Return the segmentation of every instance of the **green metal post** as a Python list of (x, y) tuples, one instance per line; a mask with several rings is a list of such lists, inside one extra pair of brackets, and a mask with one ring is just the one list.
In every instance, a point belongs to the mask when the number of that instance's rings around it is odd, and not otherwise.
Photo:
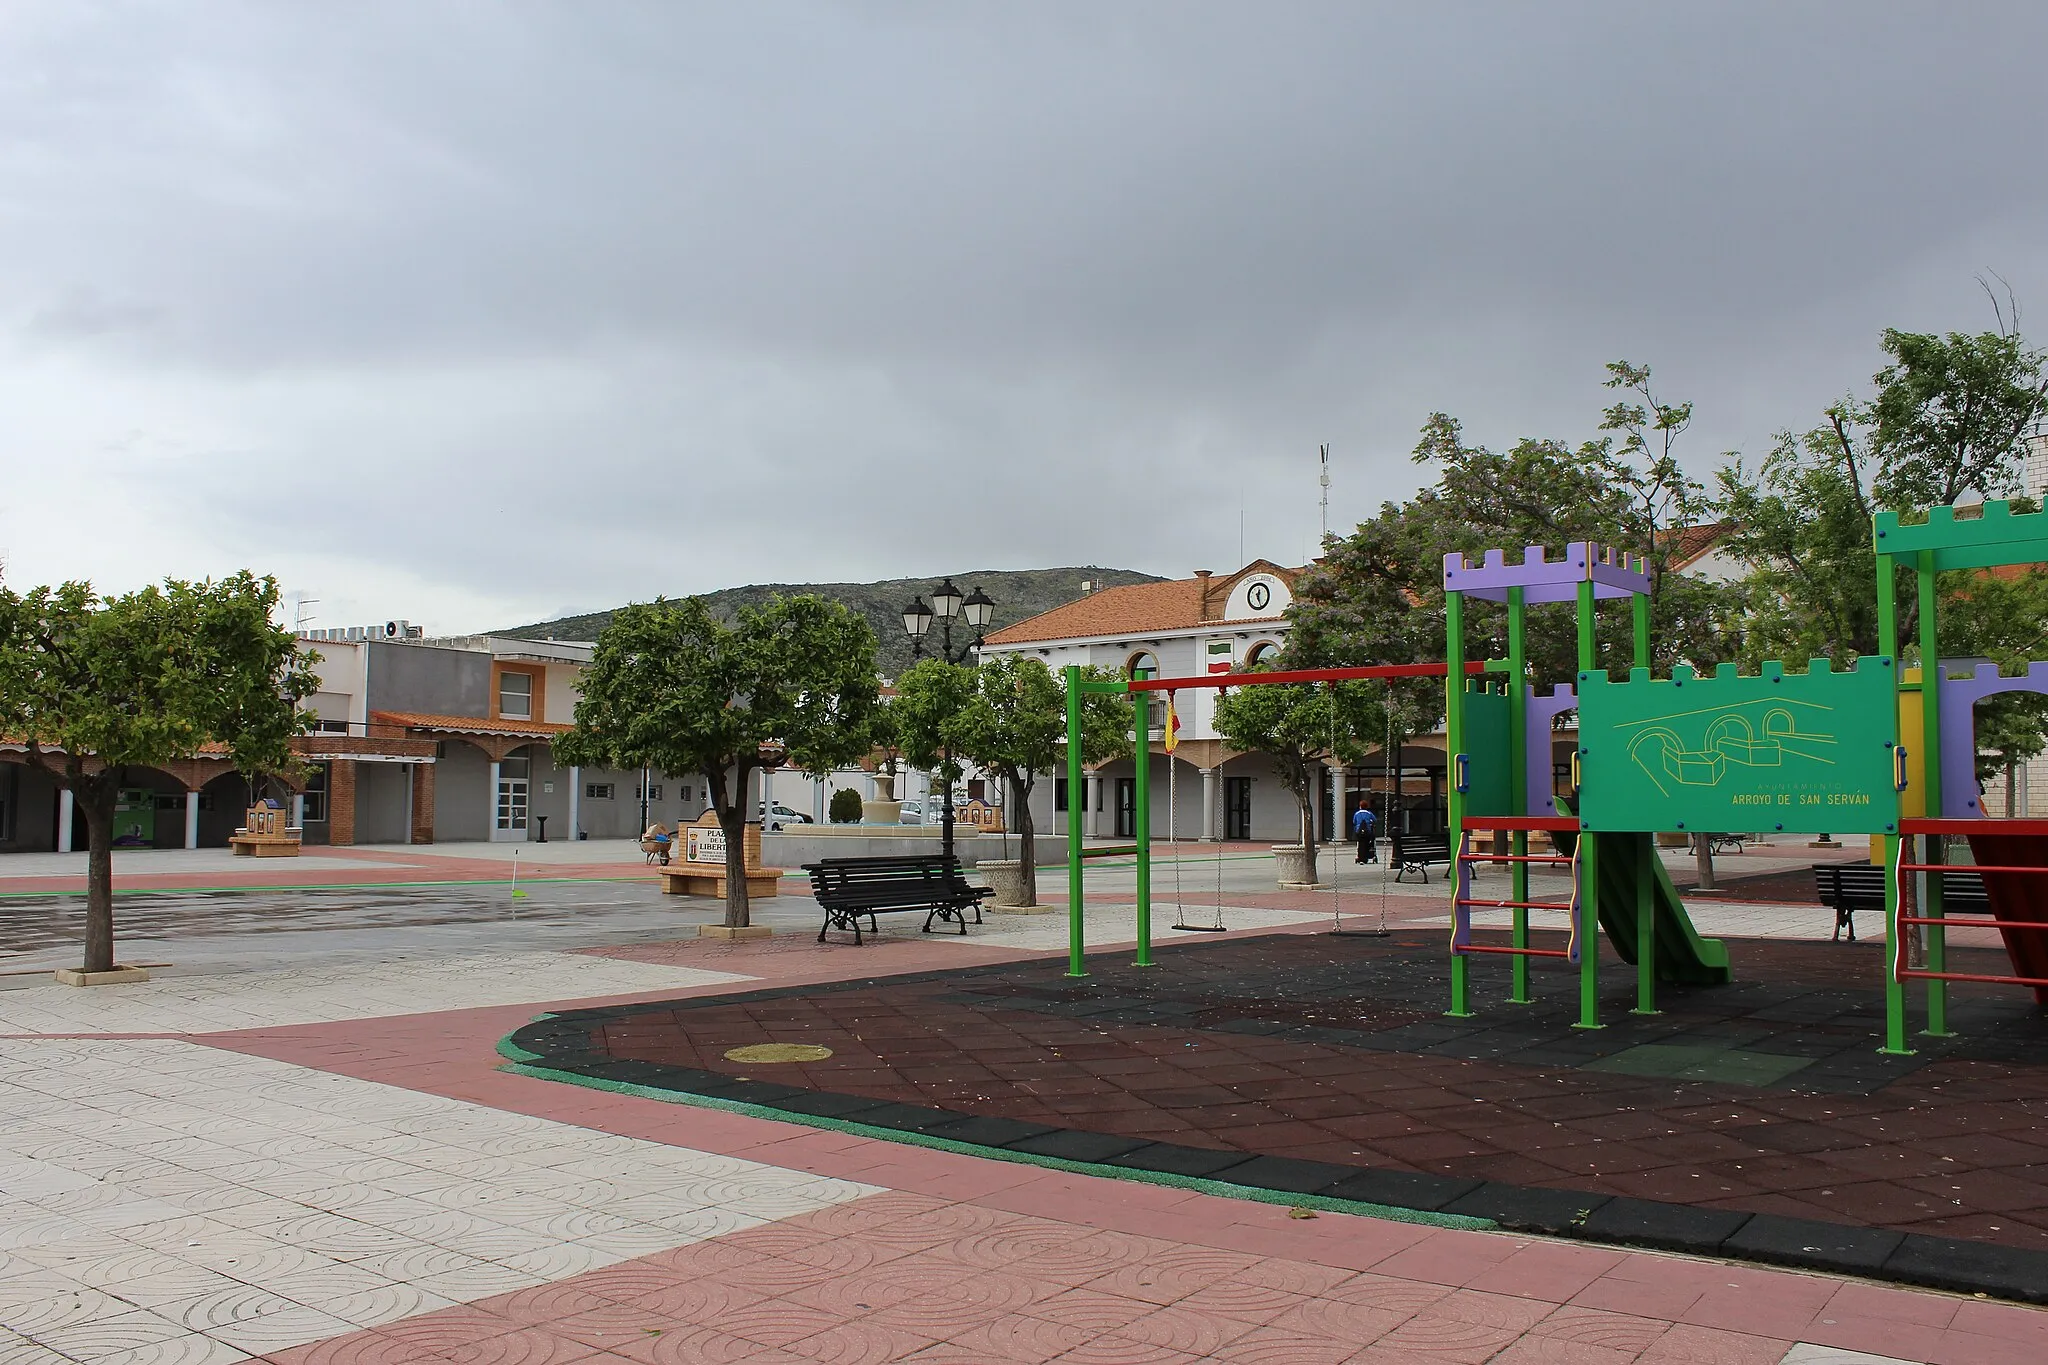
[(1901, 1056), (1912, 1055), (1914, 1050), (1906, 1046), (1904, 983), (1898, 980), (1893, 970), (1900, 944), (1897, 917), (1902, 897), (1897, 877), (1892, 871), (1896, 863), (1901, 836), (1883, 835), (1880, 842), (1881, 855), (1884, 859), (1887, 873), (1885, 887), (1885, 932), (1883, 969), (1885, 974), (1886, 1042), (1879, 1052)]
[(1655, 910), (1654, 891), (1658, 856), (1654, 836), (1643, 843), (1636, 870), (1636, 884), (1637, 1004), (1632, 1013), (1638, 1015), (1653, 1015), (1660, 1012), (1656, 1006), (1655, 963)]
[[(1508, 643), (1510, 810), (1512, 814), (1528, 816), (1526, 748), (1527, 704), (1524, 588), (1510, 586), (1507, 597)], [(1518, 861), (1511, 863), (1511, 898), (1517, 903), (1512, 912), (1512, 944), (1525, 950), (1529, 945), (1528, 863)], [(1530, 1003), (1528, 957), (1518, 955), (1512, 958), (1511, 1003)], [(1510, 839), (1510, 853), (1521, 858), (1528, 854), (1528, 832), (1516, 831)]]
[[(1580, 981), (1580, 1019), (1572, 1027), (1592, 1030), (1603, 1026), (1598, 1021), (1598, 969), (1599, 947), (1598, 899), (1599, 877), (1598, 838), (1582, 831), (1579, 845), (1580, 875), (1579, 935), (1581, 948)], [(1596, 666), (1596, 601), (1591, 577), (1579, 582), (1576, 608), (1579, 666), (1581, 672), (1591, 672)]]
[[(1655, 1002), (1655, 932), (1654, 889), (1658, 856), (1653, 836), (1645, 846), (1637, 875), (1636, 935), (1638, 956), (1637, 967), (1638, 1002), (1633, 1014), (1658, 1014)], [(1633, 643), (1633, 667), (1646, 669), (1651, 666), (1651, 629), (1650, 600), (1646, 593), (1632, 595)]]
[(1084, 878), (1083, 839), (1081, 811), (1085, 796), (1083, 764), (1081, 668), (1069, 664), (1065, 669), (1067, 720), (1067, 821), (1069, 928), (1069, 977), (1085, 977), (1084, 946)]
[[(1884, 976), (1887, 1023), (1886, 1045), (1879, 1051), (1895, 1055), (1911, 1055), (1912, 1050), (1905, 1046), (1905, 986), (1893, 972), (1899, 949), (1897, 915), (1902, 895), (1895, 872), (1898, 835), (1885, 835), (1880, 845), (1886, 882)], [(1880, 553), (1876, 557), (1879, 643), (1879, 653), (1892, 660), (1895, 687), (1899, 692), (1920, 691), (1924, 711), (1931, 690), (1926, 685), (1928, 672), (1923, 665), (1921, 683), (1906, 682), (1904, 660), (1900, 657), (1896, 601), (1897, 562), (1892, 556)], [(1899, 732), (1902, 743), (1908, 738), (1901, 727)], [(1913, 744), (1922, 742), (1920, 737), (1912, 737)]]
[[(1447, 798), (1450, 844), (1454, 857), (1463, 844), (1464, 795), (1458, 791), (1456, 779), (1457, 755), (1462, 752), (1465, 727), (1465, 649), (1463, 635), (1462, 593), (1455, 591), (1446, 592), (1447, 666), (1446, 741), (1451, 760), (1451, 782)], [(1453, 953), (1451, 965), (1451, 1017), (1471, 1017), (1469, 959), (1464, 953)], [(1454, 900), (1458, 894), (1458, 868), (1454, 862), (1450, 879)], [(1458, 906), (1451, 906), (1454, 922)]]
[[(1923, 768), (1928, 818), (1939, 818), (1942, 813), (1939, 740), (1941, 667), (1939, 658), (1935, 553), (1930, 550), (1918, 554), (1917, 579), (1921, 671)], [(1952, 1036), (1946, 1026), (1946, 981), (1927, 981), (1927, 1034), (1936, 1037)], [(1938, 919), (1944, 915), (1944, 891), (1940, 872), (1925, 873), (1924, 916)], [(1935, 972), (1945, 971), (1945, 929), (1939, 924), (1927, 926), (1927, 968)], [(1934, 865), (1947, 861), (1942, 835), (1923, 835), (1924, 857), (1918, 860)]]
[(1152, 966), (1150, 926), (1151, 896), (1151, 841), (1149, 795), (1150, 739), (1149, 735), (1150, 693), (1134, 693), (1134, 840), (1136, 852), (1136, 906), (1137, 952), (1134, 966)]

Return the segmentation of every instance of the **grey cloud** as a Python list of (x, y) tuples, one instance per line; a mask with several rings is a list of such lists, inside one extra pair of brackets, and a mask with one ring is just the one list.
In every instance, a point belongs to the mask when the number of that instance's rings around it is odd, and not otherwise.
[[(1701, 405), (1694, 453), (1758, 446), (1868, 374), (1879, 326), (1979, 326), (1970, 272), (1998, 267), (2031, 299), (2048, 289), (2037, 160), (2046, 11), (2035, 5), (1471, 5), (409, 4), (317, 8), (197, 3), (36, 9), (0, 33), (11, 81), (0, 87), (0, 267), (21, 360), (149, 383), (158, 423), (201, 414), (212, 437), (154, 471), (156, 497), (225, 544), (394, 562), (522, 609), (774, 577), (856, 578), (976, 563), (1121, 562), (1172, 573), (1233, 556), (1242, 501), (1251, 552), (1294, 557), (1313, 540), (1313, 446), (1336, 443), (1339, 521), (1414, 486), (1403, 454), (1427, 411), (1458, 411), (1482, 439), (1590, 432), (1602, 362), (1625, 354)], [(378, 510), (268, 534), (279, 508), (361, 498)], [(233, 479), (252, 451), (279, 471), (266, 492)]]

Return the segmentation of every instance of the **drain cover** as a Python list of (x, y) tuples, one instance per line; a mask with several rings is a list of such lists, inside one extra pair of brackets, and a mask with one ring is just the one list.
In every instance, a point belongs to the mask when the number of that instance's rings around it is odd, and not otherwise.
[(832, 1049), (819, 1045), (783, 1043), (768, 1043), (733, 1048), (723, 1054), (726, 1060), (747, 1063), (793, 1063), (819, 1061), (833, 1056)]

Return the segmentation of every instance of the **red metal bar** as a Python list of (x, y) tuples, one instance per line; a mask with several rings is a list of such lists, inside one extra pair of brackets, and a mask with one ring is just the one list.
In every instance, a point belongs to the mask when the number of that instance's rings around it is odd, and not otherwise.
[(1509, 908), (1540, 909), (1562, 911), (1569, 911), (1573, 908), (1569, 903), (1535, 902), (1504, 900), (1454, 898), (1454, 904), (1482, 908)]
[(1911, 916), (1899, 915), (1896, 921), (1903, 924), (1941, 925), (1947, 927), (1975, 927), (1980, 928), (2048, 931), (2048, 923), (1974, 918)]
[[(1440, 663), (1413, 664), (1260, 672), (1238, 672), (1163, 679), (1129, 680), (1126, 685), (1129, 692), (1160, 692), (1187, 689), (1243, 686), (1283, 683), (1323, 682), (1378, 678), (1415, 677), (1444, 677), (1448, 675), (1448, 665)], [(1485, 672), (1484, 662), (1474, 661), (1466, 665), (1466, 673), (1475, 675)]]
[(1530, 816), (1520, 817), (1498, 816), (1465, 816), (1462, 827), (1468, 831), (1576, 831), (1581, 827), (1578, 818), (1573, 816)]
[(2048, 819), (1992, 819), (1945, 819), (1925, 817), (1909, 817), (1899, 820), (1900, 832), (1908, 834), (2017, 834), (2048, 835)]
[(1468, 944), (1453, 952), (1544, 957), (1569, 958), (1570, 954), (1568, 949), (1552, 949), (1518, 948), (1507, 946)]
[(2048, 866), (2011, 866), (1952, 863), (1940, 864), (1912, 863), (1902, 863), (1897, 866), (1899, 871), (1919, 871), (1953, 873), (1979, 873), (1986, 872), (2048, 875)]
[(1569, 864), (1574, 861), (1571, 857), (1562, 855), (1465, 854), (1460, 856), (1463, 862), (1517, 862), (1563, 864)]
[(1995, 975), (1939, 972), (1911, 969), (1898, 971), (1897, 978), (1902, 981), (1916, 979), (2016, 985), (2048, 989), (2048, 979)]

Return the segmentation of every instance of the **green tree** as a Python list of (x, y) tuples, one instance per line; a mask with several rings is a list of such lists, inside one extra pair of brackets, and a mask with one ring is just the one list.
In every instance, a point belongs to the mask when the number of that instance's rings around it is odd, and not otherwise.
[(828, 805), (828, 819), (834, 824), (848, 824), (859, 823), (862, 817), (862, 799), (859, 792), (850, 788), (840, 788), (833, 792)]
[[(1663, 668), (1682, 661), (1706, 668), (1728, 655), (1736, 594), (1670, 568), (1679, 529), (1711, 517), (1715, 507), (1677, 459), (1676, 442), (1692, 420), (1691, 404), (1669, 404), (1655, 394), (1650, 368), (1619, 360), (1609, 365), (1605, 386), (1631, 395), (1604, 410), (1600, 430), (1616, 433), (1572, 445), (1558, 440), (1525, 439), (1503, 452), (1468, 443), (1456, 418), (1435, 412), (1424, 425), (1411, 459), (1435, 472), (1435, 481), (1406, 503), (1388, 503), (1350, 536), (1330, 539), (1323, 560), (1297, 583), (1293, 611), (1295, 666), (1439, 661), (1444, 657), (1442, 561), (1448, 551), (1475, 557), (1495, 548), (1518, 558), (1523, 546), (1541, 545), (1554, 554), (1573, 541), (1591, 541), (1644, 555), (1651, 578), (1654, 663)], [(1571, 605), (1530, 607), (1527, 645), (1534, 679), (1568, 679), (1577, 672), (1576, 625)], [(1470, 656), (1496, 659), (1507, 654), (1505, 609), (1495, 604), (1472, 601), (1466, 614)], [(1626, 668), (1632, 660), (1631, 627), (1625, 613), (1607, 612), (1599, 625), (1599, 657), (1604, 667)], [(1397, 688), (1407, 733), (1429, 729), (1441, 720), (1441, 698), (1432, 707), (1422, 686)]]
[(765, 606), (741, 606), (730, 624), (719, 621), (699, 598), (631, 605), (617, 612), (599, 637), (574, 715), (575, 728), (553, 741), (558, 761), (584, 766), (700, 773), (726, 839), (726, 926), (740, 928), (750, 924), (744, 860), (749, 778), (767, 762), (785, 760), (818, 778), (869, 753), (878, 700), (874, 634), (864, 619), (841, 605), (808, 595), (774, 598)]
[[(1066, 705), (1064, 681), (1036, 657), (1009, 655), (988, 659), (972, 672), (972, 685), (964, 703), (946, 724), (951, 751), (1004, 784), (1006, 828), (1018, 834), (1026, 904), (1037, 904), (1035, 827), (1029, 801), (1039, 776), (1062, 767), (1066, 759)], [(1129, 700), (1116, 695), (1083, 694), (1082, 757), (1085, 764), (1096, 764), (1132, 749), (1133, 708)], [(1090, 667), (1083, 672), (1088, 681), (1108, 681), (1118, 677), (1110, 670)], [(1080, 807), (1079, 793), (1069, 793), (1070, 819), (1077, 817)]]
[[(1928, 507), (2014, 494), (2020, 486), (2027, 433), (2048, 415), (2048, 352), (2028, 347), (2018, 332), (2016, 314), (2000, 308), (1996, 332), (1936, 335), (1886, 329), (1879, 342), (1887, 361), (1873, 376), (1870, 398), (1845, 397), (1826, 409), (1823, 422), (1805, 433), (1781, 433), (1771, 454), (1754, 470), (1738, 462), (1720, 475), (1722, 507), (1737, 528), (1729, 547), (1749, 566), (1743, 654), (1747, 663), (1827, 657), (1840, 665), (1880, 647), (1872, 516), (1882, 509), (1909, 515)], [(2007, 667), (2043, 657), (2042, 623), (2048, 604), (2048, 579), (2032, 567), (2005, 577), (1968, 570), (1941, 574), (1937, 582), (1943, 656), (1990, 658)], [(2044, 748), (2042, 705), (2030, 697), (2008, 695), (1980, 707), (1980, 781), (2007, 773)], [(1896, 595), (1903, 662), (1918, 662), (1918, 597), (1902, 570)]]
[[(1749, 659), (1827, 657), (1841, 661), (1878, 649), (1872, 518), (1879, 509), (1905, 512), (2018, 492), (2027, 432), (2048, 414), (2048, 352), (2029, 348), (2001, 312), (2001, 331), (1978, 334), (1918, 334), (1886, 329), (1879, 344), (1889, 361), (1875, 373), (1871, 398), (1845, 397), (1826, 409), (1823, 423), (1804, 433), (1781, 432), (1772, 453), (1754, 470), (1740, 461), (1720, 473), (1721, 506), (1736, 528), (1729, 548), (1750, 567), (1747, 585), (1754, 615), (1745, 623), (1744, 654)], [(1901, 639), (1911, 639), (1917, 629), (1917, 599), (1902, 577), (1899, 601)], [(1995, 638), (2026, 626), (2017, 621), (2000, 625), (1981, 621), (1991, 632), (1972, 653), (1995, 653)], [(1943, 597), (1950, 597), (1971, 575), (1944, 577)]]
[(1306, 851), (1309, 880), (1318, 880), (1314, 820), (1315, 775), (1324, 760), (1355, 761), (1384, 733), (1385, 718), (1376, 689), (1359, 680), (1333, 684), (1275, 683), (1232, 688), (1218, 698), (1214, 718), (1215, 729), (1234, 750), (1267, 754), (1299, 806), (1301, 842)]
[(73, 582), (20, 594), (0, 589), (0, 730), (25, 745), (28, 762), (71, 792), (87, 827), (89, 855), (84, 971), (101, 972), (115, 968), (112, 855), (116, 800), (131, 767), (157, 766), (194, 755), (204, 745), (221, 745), (254, 786), (264, 774), (293, 772), (290, 739), (311, 724), (296, 704), (318, 686), (308, 667), (318, 658), (301, 650), (291, 632), (272, 623), (279, 600), (276, 582), (244, 572), (220, 581), (170, 581), (116, 597), (100, 597), (88, 583)]

